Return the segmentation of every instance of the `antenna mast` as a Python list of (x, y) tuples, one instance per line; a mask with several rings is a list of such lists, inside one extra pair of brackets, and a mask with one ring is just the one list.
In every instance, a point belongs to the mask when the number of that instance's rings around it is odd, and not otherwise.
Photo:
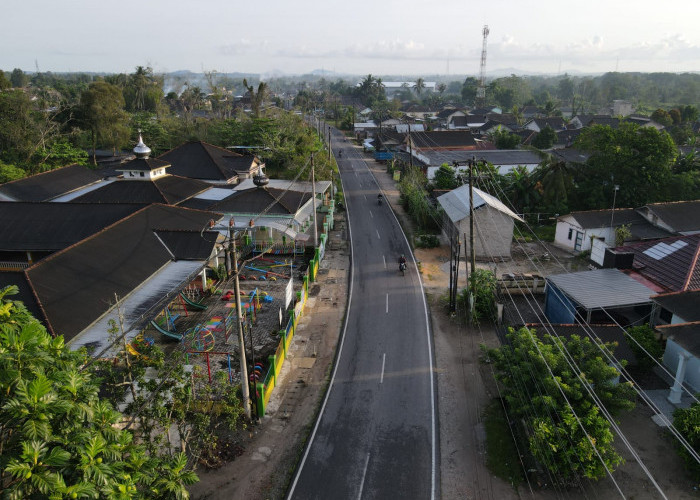
[(480, 70), (480, 74), (479, 85), (477, 89), (475, 103), (476, 107), (482, 107), (485, 103), (485, 73), (487, 49), (487, 38), (489, 34), (489, 30), (488, 25), (484, 25), (482, 32), (483, 38), (482, 51), (481, 55)]

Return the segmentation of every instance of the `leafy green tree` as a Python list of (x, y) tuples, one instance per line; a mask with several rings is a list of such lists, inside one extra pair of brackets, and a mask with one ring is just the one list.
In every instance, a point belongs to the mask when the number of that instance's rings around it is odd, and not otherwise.
[(21, 69), (15, 68), (12, 72), (10, 78), (11, 83), (14, 88), (22, 88), (26, 87), (29, 82), (29, 78)]
[(5, 90), (11, 87), (12, 85), (10, 81), (5, 75), (5, 74), (1, 69), (0, 72), (0, 91)]
[[(90, 84), (87, 90), (81, 95), (80, 104), (81, 121), (84, 127), (90, 131), (93, 153), (97, 148), (98, 144), (108, 146), (115, 150), (125, 144), (129, 137), (127, 124), (128, 116), (124, 110), (125, 102), (121, 90), (116, 86), (103, 81), (97, 81)], [(93, 163), (96, 164), (96, 156), (93, 154)]]
[(673, 119), (669, 113), (664, 110), (659, 108), (652, 113), (651, 119), (664, 126), (667, 127), (673, 124)]
[(575, 147), (591, 153), (587, 163), (587, 167), (576, 180), (579, 187), (577, 191), (584, 199), (579, 201), (579, 208), (587, 209), (611, 207), (614, 185), (619, 185), (620, 189), (617, 195), (618, 206), (634, 207), (665, 199), (671, 177), (671, 168), (678, 154), (677, 148), (669, 134), (650, 127), (640, 127), (632, 123), (623, 122), (616, 130), (608, 126), (597, 125), (584, 129), (575, 141)]
[[(673, 425), (678, 430), (688, 443), (694, 450), (700, 449), (700, 403), (694, 401), (689, 408), (678, 408), (673, 411)], [(695, 481), (700, 481), (700, 465), (697, 461), (694, 456), (690, 454), (686, 448), (678, 445), (677, 449), (679, 454), (684, 461), (686, 468)]]
[(612, 353), (613, 344), (595, 344), (589, 338), (573, 335), (569, 338), (558, 337), (547, 334), (539, 334), (527, 327), (516, 331), (512, 329), (508, 335), (508, 343), (497, 349), (484, 349), (489, 359), (493, 362), (498, 380), (511, 418), (522, 419), (528, 430), (530, 453), (551, 472), (552, 476), (563, 482), (582, 477), (596, 479), (603, 477), (624, 461), (615, 449), (610, 421), (606, 419), (601, 410), (601, 403), (613, 417), (634, 407), (635, 393), (631, 383), (615, 383), (620, 371), (609, 364), (601, 352)]
[(26, 171), (13, 165), (3, 163), (0, 159), (0, 184), (23, 178), (26, 176)]
[(48, 147), (42, 147), (34, 154), (34, 161), (38, 166), (38, 170), (49, 170), (55, 167), (59, 167), (73, 164), (86, 165), (88, 161), (88, 153), (82, 149), (75, 147), (66, 140), (62, 139), (51, 143)]
[(27, 310), (22, 303), (9, 299), (19, 290), (12, 286), (0, 290), (0, 430), (0, 486), (6, 499), (110, 498), (117, 499), (175, 498), (160, 491), (163, 478), (169, 478), (171, 491), (179, 491), (182, 498), (187, 498), (185, 486), (198, 480), (195, 474), (182, 470), (183, 455), (163, 458), (147, 455), (143, 446), (135, 443), (131, 433), (116, 426), (122, 417), (108, 402), (99, 398), (100, 384), (85, 367), (88, 360), (85, 350), (73, 351), (64, 345), (63, 337), (52, 338), (45, 329)]
[(457, 186), (457, 182), (454, 168), (449, 165), (445, 163), (441, 165), (435, 173), (432, 184), (434, 189), (445, 190), (449, 190), (453, 189)]
[(663, 347), (661, 342), (652, 328), (648, 324), (644, 325), (631, 327), (626, 330), (625, 335), (631, 338), (628, 342), (637, 360), (637, 364), (642, 368), (648, 370), (654, 367), (660, 361), (663, 354)]
[(476, 98), (477, 90), (479, 86), (479, 80), (473, 77), (467, 77), (463, 83), (460, 91), (461, 99), (462, 103), (466, 104), (473, 105)]
[(426, 181), (425, 177), (419, 169), (415, 167), (413, 169), (409, 168), (405, 169), (401, 180), (399, 184), (400, 200), (410, 217), (416, 222), (420, 229), (431, 231), (439, 228), (439, 220), (437, 211), (434, 206), (430, 203), (426, 187)]
[(532, 146), (542, 150), (551, 148), (556, 142), (557, 138), (556, 132), (549, 126), (547, 125), (544, 129), (540, 131), (532, 141)]
[(29, 160), (40, 140), (38, 123), (40, 119), (33, 107), (29, 96), (23, 90), (7, 90), (0, 93), (0, 159), (12, 164), (24, 166)]
[(468, 275), (468, 286), (461, 291), (457, 298), (457, 302), (460, 309), (465, 312), (469, 311), (469, 296), (472, 290), (474, 290), (473, 312), (471, 318), (473, 324), (478, 325), (483, 321), (494, 321), (496, 312), (495, 297), (497, 282), (495, 275), (492, 271), (478, 268)]
[(135, 72), (127, 76), (124, 80), (122, 90), (125, 101), (125, 110), (132, 112), (138, 112), (145, 111), (158, 114), (163, 95), (162, 86), (162, 78), (155, 76), (151, 67), (137, 66)]
[(492, 139), (497, 149), (516, 149), (521, 141), (520, 137), (516, 134), (514, 134), (506, 130), (496, 130), (492, 135)]
[(693, 123), (697, 121), (700, 115), (700, 113), (697, 107), (692, 105), (685, 105), (680, 109), (681, 115), (681, 119), (683, 123)]

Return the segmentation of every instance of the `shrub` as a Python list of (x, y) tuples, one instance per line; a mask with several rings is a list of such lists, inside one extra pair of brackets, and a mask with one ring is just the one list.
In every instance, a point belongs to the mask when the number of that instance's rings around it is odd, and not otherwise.
[(420, 248), (435, 248), (441, 244), (437, 235), (426, 234), (422, 234), (417, 237), (416, 246)]

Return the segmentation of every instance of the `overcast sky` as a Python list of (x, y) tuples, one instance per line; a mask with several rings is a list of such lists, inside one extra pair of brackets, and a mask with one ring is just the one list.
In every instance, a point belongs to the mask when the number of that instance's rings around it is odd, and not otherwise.
[(700, 71), (700, 0), (589, 0), (580, 2), (503, 0), (235, 0), (231, 1), (129, 0), (110, 2), (103, 0), (10, 0), (4, 4), (0, 35), (0, 69), (11, 71), (15, 66), (27, 71), (67, 71), (133, 72), (137, 65), (150, 65), (157, 73), (177, 70), (266, 73), (277, 71), (296, 75), (322, 69), (339, 73), (360, 75), (479, 74), (483, 25), (489, 26), (486, 72), (512, 69), (520, 74), (547, 73), (593, 73), (611, 71), (675, 72)]

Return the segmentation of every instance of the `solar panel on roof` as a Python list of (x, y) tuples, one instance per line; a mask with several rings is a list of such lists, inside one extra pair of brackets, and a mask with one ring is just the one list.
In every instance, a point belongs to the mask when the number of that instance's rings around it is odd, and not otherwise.
[(668, 244), (664, 242), (661, 242), (646, 250), (642, 253), (656, 260), (660, 260), (670, 255), (684, 247), (688, 245), (688, 243), (682, 240), (678, 240), (671, 244)]

